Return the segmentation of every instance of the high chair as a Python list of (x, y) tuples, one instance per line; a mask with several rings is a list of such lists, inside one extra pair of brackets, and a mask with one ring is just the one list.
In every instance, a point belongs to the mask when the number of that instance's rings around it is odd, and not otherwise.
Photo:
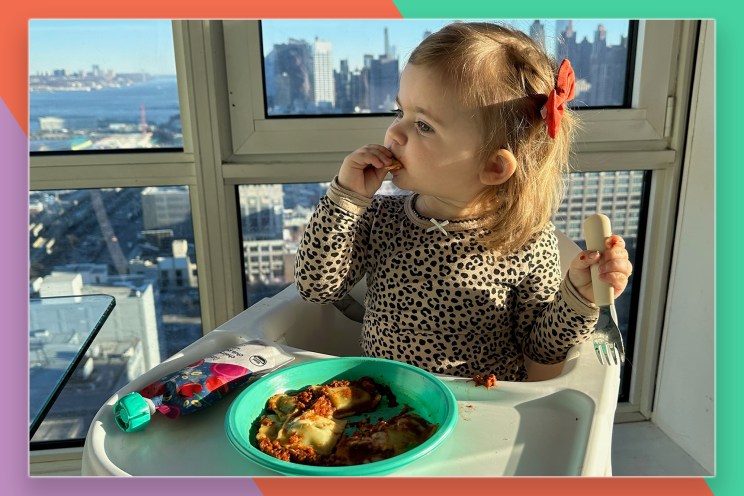
[[(530, 365), (529, 371), (537, 382), (522, 383), (502, 381), (494, 388), (476, 387), (470, 378), (439, 376), (450, 388), (458, 401), (458, 422), (452, 434), (436, 451), (391, 475), (408, 476), (420, 475), (483, 476), (518, 475), (545, 476), (549, 475), (596, 476), (611, 475), (611, 438), (619, 386), (619, 366), (602, 366), (597, 359), (591, 341), (571, 349), (564, 363), (553, 366)], [(293, 284), (274, 296), (262, 300), (122, 388), (101, 408), (92, 423), (84, 446), (82, 475), (234, 475), (249, 476), (278, 475), (247, 461), (226, 441), (223, 419), (232, 400), (229, 395), (201, 413), (176, 420), (154, 418), (142, 433), (122, 433), (113, 420), (112, 407), (121, 396), (144, 387), (165, 375), (208, 355), (250, 339), (259, 338), (279, 343), (294, 355), (295, 363), (332, 357), (360, 355), (360, 324), (335, 306), (309, 303), (301, 299)], [(563, 234), (558, 233), (562, 272), (580, 248)], [(199, 464), (185, 464), (173, 453), (187, 453), (194, 449), (210, 456), (200, 458)], [(364, 301), (365, 284), (363, 280), (350, 293), (357, 302)], [(363, 309), (349, 310), (353, 304), (345, 310), (358, 320)]]

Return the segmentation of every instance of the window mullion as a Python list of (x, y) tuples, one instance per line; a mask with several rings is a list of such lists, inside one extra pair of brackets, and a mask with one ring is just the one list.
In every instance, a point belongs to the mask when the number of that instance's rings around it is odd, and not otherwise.
[(181, 28), (185, 60), (186, 79), (189, 83), (187, 103), (189, 108), (193, 150), (195, 159), (196, 185), (192, 190), (193, 217), (198, 260), (201, 297), (203, 330), (207, 333), (242, 310), (242, 283), (239, 256), (237, 236), (237, 215), (234, 201), (228, 201), (235, 194), (226, 188), (222, 177), (221, 162), (214, 81), (214, 55), (211, 48), (209, 21), (185, 21)]
[(123, 166), (119, 164), (77, 165), (60, 164), (31, 166), (30, 171), (30, 190), (72, 189), (122, 187), (165, 186), (182, 185), (194, 186), (196, 182), (193, 163), (152, 163), (145, 162), (136, 164), (127, 164)]

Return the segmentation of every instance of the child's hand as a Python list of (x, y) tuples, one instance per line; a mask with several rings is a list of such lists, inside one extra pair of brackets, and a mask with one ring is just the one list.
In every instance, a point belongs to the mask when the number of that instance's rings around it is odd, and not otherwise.
[(615, 299), (621, 294), (627, 285), (628, 279), (632, 272), (632, 266), (628, 258), (628, 253), (625, 247), (625, 243), (622, 237), (618, 235), (611, 235), (605, 239), (605, 249), (601, 255), (597, 252), (583, 251), (576, 256), (571, 262), (568, 276), (570, 281), (583, 297), (594, 303), (594, 296), (589, 266), (599, 262), (599, 278), (613, 287)]
[(368, 144), (351, 153), (344, 159), (338, 175), (338, 181), (339, 185), (366, 197), (371, 198), (380, 187), (387, 173), (386, 167), (392, 164), (394, 157), (390, 150), (381, 145), (373, 144)]

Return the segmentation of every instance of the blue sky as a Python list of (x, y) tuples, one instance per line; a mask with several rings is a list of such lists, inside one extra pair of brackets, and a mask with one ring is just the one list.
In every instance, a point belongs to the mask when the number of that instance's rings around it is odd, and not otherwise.
[[(29, 21), (29, 73), (34, 74), (60, 69), (89, 71), (92, 65), (97, 64), (104, 70), (113, 69), (118, 72), (136, 72), (143, 71), (153, 74), (175, 74), (171, 23), (167, 20), (39, 20)], [(422, 38), (425, 30), (435, 30), (451, 20), (381, 20), (363, 21), (345, 20), (321, 21), (297, 20), (265, 21), (264, 26), (265, 46), (269, 49), (275, 43), (285, 42), (291, 37), (313, 41), (316, 36), (333, 43), (334, 66), (338, 67), (338, 60), (348, 59), (352, 69), (361, 64), (362, 54), (380, 55), (384, 48), (384, 27), (388, 28), (390, 44), (395, 46), (400, 57), (404, 59)], [(607, 28), (609, 44), (618, 44), (620, 34), (627, 34), (627, 20), (594, 20), (580, 19), (573, 22), (578, 41), (587, 36), (591, 41), (598, 24), (602, 23)], [(554, 39), (554, 21), (544, 21), (548, 40)], [(526, 30), (534, 19), (512, 21), (518, 28)]]
[(175, 74), (175, 63), (171, 22), (166, 20), (30, 20), (29, 25), (29, 73), (49, 72), (55, 69), (83, 70), (90, 71), (92, 64), (98, 64), (102, 70), (113, 69), (119, 72), (136, 72), (143, 71), (153, 74)]

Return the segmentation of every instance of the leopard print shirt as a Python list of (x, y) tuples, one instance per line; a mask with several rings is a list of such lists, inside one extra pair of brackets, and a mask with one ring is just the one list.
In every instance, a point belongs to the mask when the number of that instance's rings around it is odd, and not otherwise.
[(589, 337), (597, 320), (597, 307), (579, 295), (567, 279), (561, 280), (557, 241), (552, 224), (545, 227), (536, 238), (514, 253), (500, 254), (479, 243), (486, 231), (477, 221), (451, 221), (440, 229), (414, 210), (415, 195), (362, 197), (341, 187), (335, 178), (328, 192), (320, 201), (301, 240), (296, 261), (295, 278), (300, 296), (311, 302), (330, 303), (340, 299), (363, 278), (367, 276), (366, 311), (362, 327), (362, 350), (365, 355), (403, 361), (433, 372), (468, 377), (494, 373), (499, 380), (521, 381), (527, 378), (523, 354), (540, 363), (551, 364), (564, 360), (569, 349)]

